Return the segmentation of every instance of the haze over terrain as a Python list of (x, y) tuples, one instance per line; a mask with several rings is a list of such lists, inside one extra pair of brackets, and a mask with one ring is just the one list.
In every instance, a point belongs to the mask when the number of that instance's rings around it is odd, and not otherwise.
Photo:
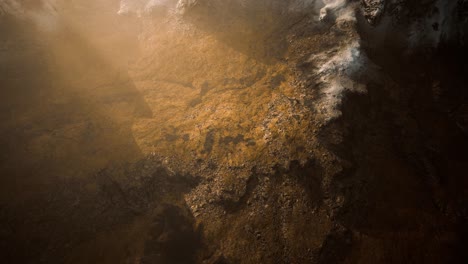
[(105, 0), (0, 0), (0, 260), (6, 263), (218, 263), (466, 263), (468, 203), (468, 99), (468, 68), (467, 59), (468, 1), (460, 0)]

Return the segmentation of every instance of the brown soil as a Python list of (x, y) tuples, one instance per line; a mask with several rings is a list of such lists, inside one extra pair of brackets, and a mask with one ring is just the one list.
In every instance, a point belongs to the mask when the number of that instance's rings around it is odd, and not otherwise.
[(325, 54), (330, 57), (360, 38), (372, 40), (372, 35), (359, 23), (317, 22), (318, 10), (313, 8), (295, 13), (282, 12), (285, 6), (255, 3), (247, 9), (236, 1), (197, 6), (182, 16), (160, 10), (156, 17), (117, 17), (118, 1), (64, 2), (58, 6), (60, 28), (55, 33), (43, 32), (28, 21), (9, 16), (0, 17), (0, 256), (5, 263), (404, 263), (462, 263), (466, 260), (467, 180), (465, 173), (468, 164), (466, 124), (467, 68), (458, 49), (451, 47), (407, 57), (390, 40), (386, 46), (363, 46), (378, 72), (379, 80), (355, 79), (351, 81), (367, 85), (367, 93), (343, 93), (338, 119), (329, 115), (323, 80), (317, 70), (325, 63), (312, 55)]

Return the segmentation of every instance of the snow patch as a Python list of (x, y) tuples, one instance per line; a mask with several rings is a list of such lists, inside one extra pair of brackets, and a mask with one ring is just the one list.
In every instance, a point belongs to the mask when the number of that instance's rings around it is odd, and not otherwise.
[(328, 20), (331, 16), (335, 17), (337, 21), (356, 21), (355, 12), (355, 5), (350, 3), (346, 0), (322, 0), (325, 5), (320, 11), (319, 20), (323, 21)]
[(346, 91), (361, 93), (367, 93), (366, 85), (359, 81), (366, 75), (368, 66), (368, 61), (366, 56), (362, 53), (360, 45), (358, 41), (354, 41), (343, 48), (330, 58), (330, 52), (326, 52), (311, 56), (309, 60), (318, 63), (324, 62), (316, 72), (320, 77), (322, 98), (317, 106), (318, 111), (326, 115), (328, 119), (338, 118), (341, 114), (339, 107), (342, 101), (343, 96)]

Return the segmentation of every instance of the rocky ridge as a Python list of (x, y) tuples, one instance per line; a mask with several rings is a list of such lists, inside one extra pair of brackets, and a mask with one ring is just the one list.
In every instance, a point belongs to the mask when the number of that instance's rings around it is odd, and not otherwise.
[[(36, 236), (48, 242), (48, 250), (31, 253), (33, 258), (40, 256), (50, 262), (205, 263), (400, 263), (409, 260), (424, 263), (456, 262), (464, 257), (458, 246), (462, 244), (466, 217), (465, 180), (460, 176), (466, 165), (463, 99), (466, 94), (462, 89), (464, 79), (446, 72), (426, 77), (439, 69), (434, 67), (442, 43), (457, 43), (463, 39), (463, 27), (454, 28), (465, 19), (449, 20), (446, 14), (463, 13), (463, 1), (441, 8), (441, 2), (429, 1), (419, 4), (414, 1), (230, 1), (183, 1), (159, 12), (139, 16), (139, 53), (124, 75), (112, 67), (103, 71), (108, 77), (118, 73), (124, 86), (104, 83), (105, 89), (93, 89), (78, 93), (84, 98), (95, 97), (96, 110), (105, 106), (97, 121), (112, 119), (97, 131), (119, 128), (122, 135), (131, 134), (132, 144), (139, 154), (134, 162), (94, 166), (83, 178), (67, 177), (61, 180), (54, 197), (35, 202), (30, 208), (51, 208), (40, 214), (34, 210), (22, 217), (13, 206), (5, 206), (1, 216), (13, 227), (1, 233), (10, 238), (17, 227), (16, 218), (37, 220), (73, 215), (69, 223), (61, 223), (62, 233), (46, 240), (41, 232)], [(123, 250), (127, 252), (108, 258), (97, 253)], [(50, 231), (50, 226), (31, 223), (35, 230)], [(54, 139), (41, 135), (41, 141), (53, 145)], [(91, 82), (86, 79), (72, 84), (83, 86)], [(58, 136), (69, 136), (67, 130), (58, 130)], [(110, 237), (123, 242), (106, 244)], [(104, 138), (111, 132), (96, 132)], [(435, 130), (431, 129), (433, 122), (441, 125)], [(454, 108), (448, 116), (443, 109)], [(83, 235), (74, 237), (73, 229)]]

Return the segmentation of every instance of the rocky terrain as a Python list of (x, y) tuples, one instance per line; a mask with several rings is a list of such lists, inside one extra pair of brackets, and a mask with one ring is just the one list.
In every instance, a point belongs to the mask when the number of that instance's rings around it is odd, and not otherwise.
[(438, 263), (465, 263), (467, 259), (468, 187), (468, 126), (467, 1), (405, 0), (157, 0), (147, 1), (107, 0), (55, 1), (0, 0), (0, 224), (0, 257), (4, 263)]

